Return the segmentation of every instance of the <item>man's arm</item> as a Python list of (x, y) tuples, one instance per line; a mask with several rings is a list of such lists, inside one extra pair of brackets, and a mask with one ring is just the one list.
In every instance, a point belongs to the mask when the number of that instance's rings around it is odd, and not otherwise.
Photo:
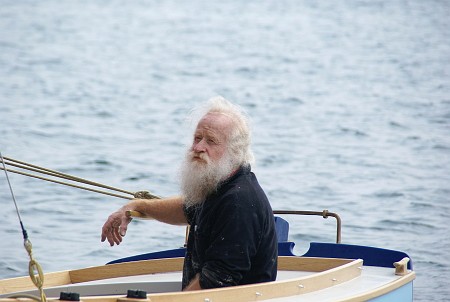
[(200, 290), (202, 289), (200, 285), (200, 274), (197, 274), (183, 290), (184, 291), (189, 291)]
[(145, 215), (162, 222), (175, 225), (186, 225), (187, 223), (183, 208), (183, 198), (178, 196), (177, 197), (158, 199), (134, 199), (115, 212), (110, 215), (102, 228), (101, 242), (107, 239), (111, 246), (115, 244), (119, 245), (126, 233), (128, 224), (131, 222), (131, 218), (126, 215), (126, 211), (132, 210), (140, 212)]

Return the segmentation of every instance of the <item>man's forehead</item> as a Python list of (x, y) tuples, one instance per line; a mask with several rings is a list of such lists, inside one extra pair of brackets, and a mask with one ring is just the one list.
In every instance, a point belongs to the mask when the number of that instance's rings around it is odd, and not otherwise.
[(202, 117), (197, 126), (197, 131), (201, 128), (203, 128), (214, 131), (214, 130), (222, 132), (227, 132), (232, 123), (232, 119), (228, 116), (224, 114), (212, 112), (207, 114)]

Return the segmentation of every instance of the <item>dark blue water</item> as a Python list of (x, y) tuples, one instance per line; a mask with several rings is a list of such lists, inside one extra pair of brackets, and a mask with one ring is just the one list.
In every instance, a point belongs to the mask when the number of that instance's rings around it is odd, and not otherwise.
[[(406, 251), (413, 259), (417, 277), (415, 284), (415, 301), (446, 301), (450, 271), (450, 204), (450, 5), (448, 1), (270, 1), (229, 1), (225, 3), (172, 1), (3, 1), (0, 6), (0, 149), (4, 155), (132, 191), (147, 189), (163, 196), (178, 194), (178, 167), (190, 137), (186, 117), (192, 107), (218, 93), (240, 104), (252, 116), (253, 144), (257, 162), (254, 168), (275, 209), (329, 210), (340, 214), (343, 220), (342, 242), (384, 247)], [(9, 174), (22, 216), (34, 247), (34, 255), (47, 272), (102, 264), (115, 258), (179, 246), (184, 243), (184, 229), (146, 221), (134, 221), (123, 245), (113, 248), (100, 243), (100, 229), (107, 216), (122, 204), (124, 200), (69, 188), (18, 175)], [(15, 211), (4, 176), (0, 176), (0, 278), (26, 275), (28, 258), (24, 250)], [(334, 220), (309, 217), (291, 220), (291, 239), (296, 241), (299, 254), (307, 250), (308, 241), (334, 241)]]

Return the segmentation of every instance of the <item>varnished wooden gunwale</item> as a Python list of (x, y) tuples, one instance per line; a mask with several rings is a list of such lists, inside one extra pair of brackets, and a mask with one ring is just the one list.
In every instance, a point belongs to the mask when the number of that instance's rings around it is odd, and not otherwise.
[[(165, 259), (146, 260), (106, 265), (58, 272), (48, 273), (44, 275), (44, 287), (51, 287), (112, 278), (139, 275), (179, 271), (182, 271), (183, 258), (167, 258)], [(350, 262), (352, 260), (343, 259), (304, 257), (298, 257), (280, 256), (278, 263), (278, 269), (282, 270), (301, 271), (318, 272), (337, 267)], [(34, 289), (35, 287), (28, 276), (0, 280), (0, 294), (20, 291)]]
[[(301, 257), (279, 257), (278, 270), (317, 272), (308, 276), (281, 281), (256, 284), (236, 287), (207, 290), (196, 292), (180, 292), (153, 294), (148, 295), (149, 299), (162, 302), (177, 301), (187, 302), (208, 299), (216, 301), (229, 301), (238, 297), (243, 301), (252, 300), (257, 296), (260, 300), (283, 296), (295, 295), (314, 291), (348, 281), (360, 275), (362, 260), (336, 259)], [(122, 263), (46, 274), (44, 281), (46, 287), (74, 284), (84, 282), (119, 277), (180, 271), (183, 263), (183, 258), (171, 258), (169, 259), (161, 259)], [(28, 277), (0, 280), (0, 294), (22, 291), (35, 288)], [(124, 296), (93, 296), (81, 298), (85, 301), (110, 302), (122, 302)], [(5, 298), (0, 301), (5, 302), (13, 300)]]

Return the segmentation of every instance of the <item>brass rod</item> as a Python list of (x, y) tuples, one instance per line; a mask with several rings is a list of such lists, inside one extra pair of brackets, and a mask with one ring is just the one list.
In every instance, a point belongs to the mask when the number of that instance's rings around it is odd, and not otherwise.
[[(321, 216), (324, 218), (333, 217), (337, 220), (337, 224), (336, 243), (341, 243), (341, 220), (338, 214), (330, 212), (327, 211), (329, 210), (319, 211), (301, 211), (279, 210), (275, 210), (272, 212), (276, 215), (281, 215), (285, 214), (290, 215), (310, 215)], [(153, 218), (149, 217), (142, 213), (137, 211), (128, 211), (127, 210), (126, 215), (131, 218), (146, 219), (151, 219)]]
[(338, 214), (332, 212), (328, 212), (328, 210), (325, 210), (321, 212), (319, 211), (302, 211), (280, 210), (274, 210), (273, 213), (277, 215), (287, 214), (290, 215), (309, 215), (322, 216), (323, 218), (334, 217), (336, 220), (336, 243), (341, 243), (341, 229), (342, 225), (341, 220)]

